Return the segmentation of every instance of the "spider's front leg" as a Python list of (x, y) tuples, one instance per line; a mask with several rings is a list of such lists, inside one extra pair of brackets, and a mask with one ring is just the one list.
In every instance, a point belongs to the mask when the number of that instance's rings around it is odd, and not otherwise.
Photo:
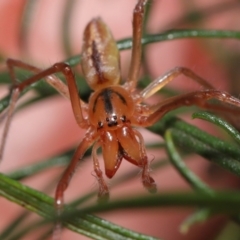
[[(149, 114), (146, 116), (139, 117), (137, 121), (133, 123), (135, 125), (147, 127), (147, 126), (151, 126), (160, 119), (167, 113), (172, 110), (176, 109), (183, 106), (189, 106), (193, 105), (197, 106), (201, 108), (213, 110), (222, 111), (233, 113), (240, 113), (240, 100), (236, 98), (225, 92), (213, 89), (206, 89), (208, 90), (197, 91), (170, 98), (164, 101), (159, 104), (152, 106), (149, 110)], [(211, 99), (216, 99), (220, 101), (237, 107), (237, 109), (228, 108), (227, 106), (216, 106), (206, 102)]]
[[(64, 192), (68, 186), (70, 180), (79, 161), (82, 157), (85, 152), (93, 143), (96, 139), (96, 133), (95, 129), (90, 128), (87, 120), (83, 116), (83, 111), (87, 109), (87, 105), (83, 104), (83, 103), (79, 98), (78, 91), (72, 70), (66, 63), (58, 63), (49, 68), (45, 70), (42, 70), (32, 66), (24, 63), (20, 61), (9, 59), (7, 62), (10, 71), (10, 75), (13, 82), (12, 92), (12, 96), (10, 102), (7, 121), (5, 126), (3, 138), (1, 148), (1, 153), (3, 152), (4, 144), (6, 140), (7, 131), (8, 131), (10, 122), (15, 105), (21, 92), (27, 87), (41, 79), (45, 79), (59, 92), (66, 97), (70, 99), (72, 107), (76, 121), (81, 128), (89, 128), (87, 132), (83, 141), (81, 142), (76, 151), (71, 162), (66, 170), (58, 184), (55, 195), (55, 206), (58, 215), (61, 213), (64, 205), (64, 200), (63, 198)], [(37, 73), (24, 81), (20, 83), (18, 83), (15, 76), (14, 67), (23, 68)], [(55, 225), (53, 237), (59, 240), (59, 236), (61, 228), (61, 223), (58, 221), (56, 225)], [(59, 72), (62, 72), (65, 77), (67, 82), (67, 86), (59, 79), (56, 76), (52, 75)]]
[[(8, 59), (6, 62), (7, 68), (8, 66), (10, 76), (13, 84), (11, 88), (11, 96), (7, 113), (7, 117), (5, 125), (1, 142), (0, 151), (0, 159), (2, 159), (8, 133), (13, 113), (18, 99), (22, 91), (29, 86), (34, 83), (42, 79), (43, 79), (49, 84), (53, 87), (63, 96), (71, 99), (72, 107), (74, 111), (76, 120), (79, 125), (84, 127), (86, 124), (82, 114), (82, 108), (86, 109), (87, 107), (85, 103), (79, 99), (76, 85), (72, 71), (68, 65), (64, 63), (58, 63), (51, 67), (45, 70), (43, 70), (28, 64), (21, 61), (12, 59)], [(22, 82), (17, 81), (15, 73), (14, 68), (18, 68), (23, 69), (34, 72), (36, 74)], [(58, 72), (63, 72), (68, 82), (68, 86), (65, 84), (53, 74)]]
[[(59, 217), (63, 211), (64, 209), (64, 193), (67, 188), (72, 177), (76, 169), (78, 164), (83, 157), (84, 154), (89, 147), (93, 144), (96, 139), (96, 133), (95, 129), (89, 130), (86, 134), (84, 138), (77, 148), (72, 158), (70, 163), (67, 168), (64, 172), (59, 182), (58, 183), (55, 193), (55, 206), (57, 217)], [(58, 218), (54, 226), (52, 239), (60, 240), (61, 236), (62, 224), (60, 220)]]
[(63, 196), (64, 192), (67, 188), (72, 177), (76, 169), (78, 164), (82, 158), (86, 150), (93, 144), (96, 139), (97, 135), (95, 129), (90, 129), (85, 135), (82, 141), (77, 148), (72, 158), (70, 163), (58, 183), (55, 194), (55, 206), (59, 215), (62, 211), (63, 210), (64, 202)]
[(143, 100), (148, 98), (154, 94), (161, 89), (170, 82), (176, 78), (180, 75), (183, 75), (189, 78), (199, 84), (206, 89), (214, 89), (214, 87), (204, 79), (195, 73), (190, 69), (185, 67), (175, 67), (175, 68), (164, 74), (164, 75), (157, 78), (144, 89), (141, 91), (140, 96), (140, 100), (143, 101)]
[[(25, 81), (21, 83), (20, 83), (17, 81), (15, 73), (14, 68), (18, 68), (33, 72), (34, 73), (36, 74), (41, 72), (44, 70), (26, 63), (19, 60), (11, 59), (7, 59), (6, 64), (9, 71), (10, 77), (13, 84), (13, 89), (18, 88), (25, 88), (30, 84)], [(50, 85), (54, 88), (63, 96), (69, 99), (70, 98), (69, 95), (68, 87), (58, 78), (54, 75), (47, 75), (49, 76), (45, 76), (44, 80)]]
[[(82, 109), (86, 107), (84, 103), (79, 97), (77, 88), (73, 72), (69, 65), (63, 62), (56, 63), (51, 67), (45, 70), (42, 70), (17, 60), (9, 59), (7, 61), (7, 65), (9, 69), (11, 78), (13, 82), (13, 88), (12, 86), (13, 91), (21, 93), (25, 88), (38, 81), (44, 79), (62, 95), (70, 99), (75, 118), (77, 122), (80, 127), (86, 127), (87, 123), (83, 116)], [(22, 82), (18, 83), (15, 76), (14, 67), (17, 67), (35, 72), (36, 74)], [(63, 73), (67, 81), (67, 86), (59, 79), (56, 76), (52, 75), (60, 72)]]
[[(136, 126), (140, 126), (145, 127), (153, 125), (157, 121), (164, 115), (168, 112), (182, 106), (186, 106), (195, 105), (200, 107), (206, 109), (222, 112), (233, 113), (239, 113), (240, 109), (240, 100), (223, 91), (217, 90), (210, 84), (204, 79), (199, 76), (189, 69), (184, 67), (176, 67), (165, 74), (161, 76), (156, 79), (144, 89), (139, 93), (138, 104), (150, 97), (167, 84), (178, 76), (182, 74), (188, 77), (203, 86), (206, 89), (177, 96), (161, 101), (161, 102), (146, 109), (142, 108), (142, 115), (132, 120), (132, 124)], [(214, 98), (224, 103), (236, 106), (238, 108), (234, 109), (226, 105), (214, 105), (206, 101)]]

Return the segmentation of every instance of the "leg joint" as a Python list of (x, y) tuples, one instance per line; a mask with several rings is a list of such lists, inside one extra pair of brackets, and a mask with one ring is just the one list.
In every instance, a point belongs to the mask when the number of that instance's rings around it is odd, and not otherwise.
[(70, 67), (67, 63), (61, 62), (54, 64), (53, 66), (56, 71), (57, 72), (61, 72), (61, 71), (65, 73), (70, 73), (68, 72), (72, 71)]

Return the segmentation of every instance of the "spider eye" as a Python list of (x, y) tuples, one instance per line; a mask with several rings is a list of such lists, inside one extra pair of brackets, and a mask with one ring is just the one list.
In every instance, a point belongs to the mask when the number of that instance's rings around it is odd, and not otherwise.
[(100, 120), (98, 123), (98, 127), (101, 128), (103, 127), (103, 124)]
[(122, 122), (126, 122), (126, 116), (124, 115), (123, 114), (120, 118)]
[(109, 128), (110, 127), (117, 126), (118, 125), (117, 116), (118, 115), (113, 114), (108, 117), (106, 117), (106, 121)]

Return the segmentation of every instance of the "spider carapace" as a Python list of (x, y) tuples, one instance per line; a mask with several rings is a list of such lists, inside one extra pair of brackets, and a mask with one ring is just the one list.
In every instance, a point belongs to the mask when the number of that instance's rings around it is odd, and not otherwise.
[[(82, 70), (87, 82), (93, 91), (88, 104), (82, 101), (79, 96), (72, 69), (65, 62), (60, 62), (45, 70), (40, 69), (20, 61), (8, 59), (7, 64), (13, 84), (10, 104), (0, 152), (2, 156), (7, 134), (16, 102), (22, 90), (37, 81), (43, 78), (62, 95), (70, 99), (76, 121), (80, 127), (88, 130), (77, 148), (71, 161), (58, 183), (55, 195), (55, 205), (57, 213), (60, 214), (64, 205), (63, 195), (79, 162), (83, 157), (86, 150), (93, 145), (92, 154), (94, 169), (99, 184), (98, 197), (108, 198), (109, 192), (108, 187), (104, 180), (97, 156), (97, 149), (102, 148), (106, 176), (112, 178), (120, 166), (122, 158), (142, 168), (142, 184), (151, 192), (156, 192), (156, 185), (149, 172), (149, 163), (142, 135), (133, 127), (144, 127), (152, 125), (168, 112), (181, 106), (196, 105), (206, 109), (230, 112), (235, 112), (226, 105), (216, 106), (207, 101), (213, 98), (240, 108), (240, 101), (227, 93), (214, 89), (209, 83), (189, 69), (182, 67), (176, 67), (165, 74), (152, 81), (146, 88), (139, 92), (135, 91), (139, 72), (142, 52), (141, 47), (142, 30), (144, 11), (147, 0), (138, 0), (133, 13), (133, 29), (132, 52), (128, 76), (124, 84), (120, 86), (120, 73), (118, 48), (106, 24), (99, 18), (95, 18), (88, 24), (84, 32), (82, 55)], [(188, 77), (202, 85), (205, 89), (169, 98), (153, 105), (148, 105), (143, 102), (150, 97), (180, 74)], [(14, 67), (23, 68), (34, 72), (35, 75), (20, 83), (16, 80)], [(63, 72), (67, 82), (67, 86), (53, 74)], [(55, 226), (54, 236), (58, 236), (60, 221)]]

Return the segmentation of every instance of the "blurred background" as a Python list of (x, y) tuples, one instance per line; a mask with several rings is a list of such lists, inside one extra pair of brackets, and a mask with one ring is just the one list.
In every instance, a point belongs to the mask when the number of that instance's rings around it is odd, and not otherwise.
[[(94, 17), (100, 16), (107, 24), (112, 31), (114, 38), (118, 40), (132, 36), (132, 13), (136, 0), (90, 0), (86, 1), (76, 0), (54, 0), (50, 1), (22, 0), (17, 1), (9, 0), (0, 2), (0, 54), (3, 66), (6, 59), (11, 58), (18, 59), (43, 69), (70, 57), (81, 53), (82, 35), (85, 26)], [(84, 136), (84, 131), (78, 127), (73, 116), (69, 101), (58, 95), (53, 95), (28, 106), (15, 114), (10, 131), (1, 165), (1, 172), (7, 173), (17, 169), (60, 154), (70, 149), (74, 149)], [(200, 39), (183, 39), (171, 41), (166, 41), (148, 45), (144, 48), (144, 64), (141, 72), (153, 79), (163, 74), (176, 66), (183, 66), (189, 68), (207, 80), (218, 89), (227, 91), (239, 98), (239, 75), (240, 43), (235, 39)], [(148, 19), (146, 25), (146, 33), (157, 33), (172, 29), (210, 29), (233, 30), (239, 31), (240, 27), (239, 17), (240, 7), (240, 2), (236, 0), (191, 0), (154, 0), (149, 2)], [(180, 233), (179, 226), (192, 210), (170, 208), (164, 209), (118, 210), (97, 215), (132, 230), (167, 240), (180, 239), (219, 239), (223, 231), (229, 222), (223, 217), (215, 217), (205, 223), (194, 226), (185, 234)], [(188, 166), (199, 176), (214, 188), (223, 189), (229, 189), (237, 187), (238, 182), (237, 178), (222, 170), (210, 171), (209, 163), (198, 156), (194, 155), (193, 160), (188, 162)], [(68, 189), (65, 193), (65, 201), (68, 202), (97, 188), (97, 182), (93, 174), (91, 156), (85, 158), (75, 174)], [(25, 184), (53, 196), (55, 187), (64, 167), (55, 167), (21, 181)], [(191, 189), (170, 165), (162, 169), (151, 172), (158, 185), (158, 191), (173, 191), (177, 189)], [(126, 183), (112, 187), (109, 180), (111, 199), (132, 195), (139, 193), (145, 193), (140, 180), (140, 174), (136, 174), (134, 178)], [(0, 203), (1, 214), (0, 225), (0, 232), (8, 226), (15, 217), (24, 211), (21, 207), (1, 198)], [(180, 77), (166, 87), (179, 92), (196, 90), (202, 88), (185, 77)], [(121, 51), (121, 57), (122, 79), (126, 78), (130, 61), (130, 51)], [(199, 120), (191, 121), (189, 113), (184, 119), (216, 135), (220, 135), (212, 125), (207, 125)], [(148, 150), (149, 159), (153, 162), (166, 158), (165, 150), (155, 149)], [(142, 133), (147, 144), (163, 142), (162, 138), (143, 129)], [(65, 229), (62, 239), (88, 239)], [(124, 161), (115, 178), (136, 167)], [(21, 239), (38, 239), (43, 230), (38, 229)], [(8, 93), (10, 85), (3, 85), (0, 93), (2, 97)], [(29, 99), (37, 93), (31, 92), (24, 98)], [(75, 68), (76, 73), (80, 73), (81, 69)], [(38, 218), (34, 215), (27, 220)], [(51, 191), (44, 191), (51, 186)], [(156, 98), (151, 101), (160, 101)]]

